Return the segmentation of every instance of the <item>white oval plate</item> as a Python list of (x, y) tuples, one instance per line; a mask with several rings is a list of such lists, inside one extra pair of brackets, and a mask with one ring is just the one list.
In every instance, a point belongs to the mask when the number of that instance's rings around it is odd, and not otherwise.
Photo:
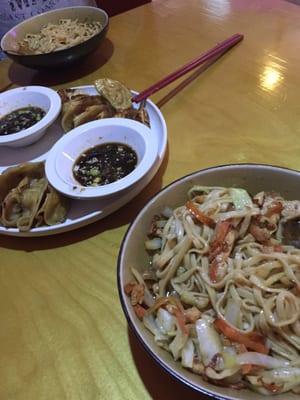
[[(158, 170), (163, 160), (167, 145), (167, 127), (163, 115), (155, 104), (147, 99), (146, 108), (150, 116), (151, 131), (157, 136), (158, 144), (158, 157), (157, 161), (151, 170), (145, 175), (143, 179), (123, 194), (115, 198), (111, 197), (108, 199), (89, 201), (72, 200), (70, 209), (64, 223), (52, 226), (45, 226), (34, 228), (27, 232), (21, 232), (15, 228), (7, 228), (0, 226), (0, 234), (15, 236), (25, 236), (30, 237), (52, 235), (76, 229), (87, 225), (103, 218), (120, 208), (135, 197), (139, 193), (143, 190), (152, 179)], [(40, 140), (31, 146), (17, 149), (9, 148), (0, 148), (0, 173), (7, 168), (21, 163), (33, 161), (41, 161), (45, 160), (49, 151), (58, 139), (64, 134), (60, 124), (59, 118), (48, 130), (45, 136)], [(93, 85), (81, 86), (74, 88), (81, 92), (92, 95), (98, 94)]]

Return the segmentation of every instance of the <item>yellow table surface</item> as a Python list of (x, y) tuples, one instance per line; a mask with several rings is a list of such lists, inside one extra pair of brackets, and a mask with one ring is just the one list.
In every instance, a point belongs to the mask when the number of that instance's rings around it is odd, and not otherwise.
[(129, 330), (119, 302), (116, 280), (116, 265), (119, 246), (129, 223), (149, 198), (163, 186), (178, 178), (195, 170), (219, 164), (248, 162), (267, 163), (300, 169), (300, 103), (299, 99), (300, 25), (300, 7), (295, 1), (261, 0), (155, 0), (146, 5), (112, 18), (107, 38), (97, 51), (86, 59), (82, 65), (72, 67), (67, 71), (39, 72), (16, 65), (7, 60), (0, 63), (0, 87), (39, 84), (57, 88), (92, 83), (96, 78), (109, 77), (123, 81), (129, 87), (140, 91), (219, 42), (237, 32), (245, 33), (244, 40), (175, 95), (166, 95), (179, 84), (174, 83), (151, 98), (160, 105), (168, 126), (168, 151), (162, 166), (150, 185), (135, 200), (105, 219), (81, 229), (51, 237), (24, 239), (0, 236), (0, 400), (129, 399), (205, 399), (175, 381), (154, 362)]

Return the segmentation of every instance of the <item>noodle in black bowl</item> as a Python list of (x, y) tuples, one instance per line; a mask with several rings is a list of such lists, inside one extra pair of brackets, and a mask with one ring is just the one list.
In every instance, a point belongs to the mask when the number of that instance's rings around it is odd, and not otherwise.
[(131, 224), (123, 240), (118, 259), (118, 288), (122, 307), (129, 324), (149, 354), (177, 380), (195, 390), (218, 399), (245, 400), (262, 400), (267, 395), (274, 395), (281, 400), (296, 400), (300, 392), (300, 358), (299, 309), (300, 251), (281, 243), (280, 227), (283, 221), (300, 215), (300, 172), (270, 165), (247, 164), (217, 166), (199, 171), (175, 181), (152, 198)]
[[(29, 67), (36, 69), (51, 69), (59, 67), (66, 67), (82, 59), (95, 50), (106, 36), (109, 24), (109, 18), (106, 12), (100, 8), (84, 6), (78, 6), (59, 9), (43, 13), (28, 19), (15, 26), (4, 35), (1, 41), (1, 48), (7, 56), (17, 63)], [(55, 51), (46, 52), (41, 54), (28, 54), (20, 49), (20, 44), (27, 34), (39, 34), (41, 30), (50, 24), (58, 24), (60, 20), (67, 20), (74, 21), (78, 20), (79, 23), (91, 22), (100, 23), (101, 27), (93, 36), (89, 36), (78, 43), (74, 44), (70, 47)]]

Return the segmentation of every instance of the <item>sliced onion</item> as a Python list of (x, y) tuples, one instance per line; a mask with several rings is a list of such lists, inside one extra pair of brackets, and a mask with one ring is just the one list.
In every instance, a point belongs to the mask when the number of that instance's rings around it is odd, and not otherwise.
[(238, 322), (239, 322), (240, 314), (240, 305), (231, 298), (230, 298), (227, 303), (226, 307), (225, 316), (225, 320), (235, 327), (240, 328)]
[(216, 380), (222, 380), (226, 378), (230, 377), (237, 373), (239, 370), (239, 366), (234, 367), (229, 369), (226, 369), (220, 372), (216, 372), (215, 370), (210, 367), (206, 368), (206, 375), (210, 378)]
[(182, 358), (182, 365), (187, 368), (191, 368), (193, 367), (194, 353), (194, 345), (192, 339), (188, 339), (183, 349), (182, 350), (181, 356)]
[(197, 320), (195, 325), (198, 339), (200, 352), (205, 366), (209, 365), (212, 360), (216, 354), (222, 353), (223, 348), (219, 335), (213, 326), (211, 320), (204, 318), (200, 318), (202, 319)]
[(260, 366), (269, 369), (282, 368), (290, 366), (290, 362), (275, 358), (261, 353), (255, 352), (247, 352), (237, 355), (237, 363), (241, 365), (246, 364), (250, 364)]
[(164, 341), (168, 340), (168, 336), (163, 333), (159, 328), (156, 323), (154, 318), (152, 314), (146, 315), (148, 314), (146, 314), (143, 319), (143, 322), (146, 327), (155, 337), (155, 341)]
[(224, 366), (224, 369), (229, 369), (235, 367), (237, 364), (236, 356), (237, 354), (236, 349), (232, 346), (224, 346), (224, 350), (222, 354)]
[(148, 250), (158, 250), (160, 249), (162, 244), (162, 240), (159, 238), (155, 237), (155, 238), (145, 241), (145, 248)]
[(300, 382), (300, 368), (295, 368), (291, 367), (289, 368), (285, 368), (275, 369), (271, 371), (266, 371), (262, 373), (263, 377), (273, 380), (277, 382), (285, 382), (297, 380), (295, 381)]
[(178, 241), (182, 240), (182, 239), (184, 235), (184, 229), (183, 225), (180, 220), (176, 219), (175, 220), (175, 229), (176, 235), (178, 239)]
[(173, 215), (173, 210), (169, 207), (164, 207), (164, 208), (161, 213), (164, 217), (169, 218)]
[(166, 310), (162, 308), (159, 308), (157, 312), (157, 317), (156, 322), (159, 327), (160, 325), (161, 330), (165, 332), (167, 334), (171, 334), (175, 332), (176, 324), (176, 320), (174, 316), (172, 315)]
[(175, 360), (176, 360), (180, 357), (181, 353), (182, 350), (185, 345), (188, 338), (189, 337), (185, 334), (183, 332), (177, 324), (177, 328), (176, 335), (173, 341), (170, 343), (169, 348), (172, 353)]

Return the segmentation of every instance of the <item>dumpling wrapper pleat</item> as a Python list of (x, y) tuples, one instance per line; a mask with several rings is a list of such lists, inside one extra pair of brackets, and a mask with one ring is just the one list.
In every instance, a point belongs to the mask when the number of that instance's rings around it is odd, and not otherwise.
[(109, 118), (114, 116), (115, 112), (113, 108), (109, 105), (105, 104), (100, 104), (102, 105), (95, 105), (87, 107), (86, 110), (82, 113), (74, 117), (73, 123), (75, 127), (79, 126), (90, 121), (92, 121), (98, 119), (99, 114), (101, 117), (99, 118)]
[(48, 191), (45, 199), (41, 207), (36, 216), (37, 224), (39, 225), (43, 223), (50, 226), (60, 223), (64, 222), (66, 218), (67, 213), (69, 206), (69, 200), (63, 197), (54, 189), (48, 184)]
[(7, 195), (12, 189), (17, 187), (22, 180), (26, 177), (36, 179), (42, 178), (44, 175), (44, 164), (41, 162), (34, 163), (25, 163), (15, 167), (11, 167), (5, 170), (0, 176), (0, 205), (4, 199)]
[(78, 115), (84, 112), (89, 107), (93, 105), (102, 105), (104, 101), (99, 95), (93, 96), (89, 96), (88, 95), (76, 100), (71, 100), (64, 105), (63, 107), (61, 125), (65, 132), (66, 132), (74, 128), (74, 118)]
[(42, 178), (37, 180), (36, 179), (32, 180), (27, 188), (22, 192), (21, 197), (22, 216), (18, 219), (17, 223), (17, 227), (18, 227), (20, 231), (27, 231), (31, 229), (34, 219), (43, 198), (48, 185), (47, 178)]
[(20, 188), (27, 186), (29, 181), (26, 176), (19, 184), (18, 186), (10, 191), (5, 198), (2, 205), (1, 222), (5, 227), (16, 227), (18, 219), (22, 216), (21, 196), (21, 192)]
[(40, 162), (38, 163), (29, 163), (10, 168), (4, 171), (0, 177), (0, 194), (1, 198), (0, 207), (0, 223), (7, 228), (12, 227), (18, 228), (21, 231), (29, 231), (33, 226), (48, 225), (53, 225), (61, 223), (65, 220), (69, 206), (69, 200), (63, 197), (49, 185), (44, 172), (44, 163)]
[(100, 79), (97, 79), (94, 83), (98, 93), (102, 96), (114, 107), (116, 111), (122, 111), (126, 109), (131, 108), (132, 104), (132, 96), (130, 90), (124, 85), (120, 82), (109, 78), (104, 78)]
[(3, 202), (1, 220), (2, 224), (7, 227), (16, 227), (20, 229), (20, 231), (27, 231), (31, 228), (35, 215), (42, 200), (48, 184), (46, 178), (31, 179), (27, 176), (21, 180), (16, 188), (12, 189), (5, 198)]

